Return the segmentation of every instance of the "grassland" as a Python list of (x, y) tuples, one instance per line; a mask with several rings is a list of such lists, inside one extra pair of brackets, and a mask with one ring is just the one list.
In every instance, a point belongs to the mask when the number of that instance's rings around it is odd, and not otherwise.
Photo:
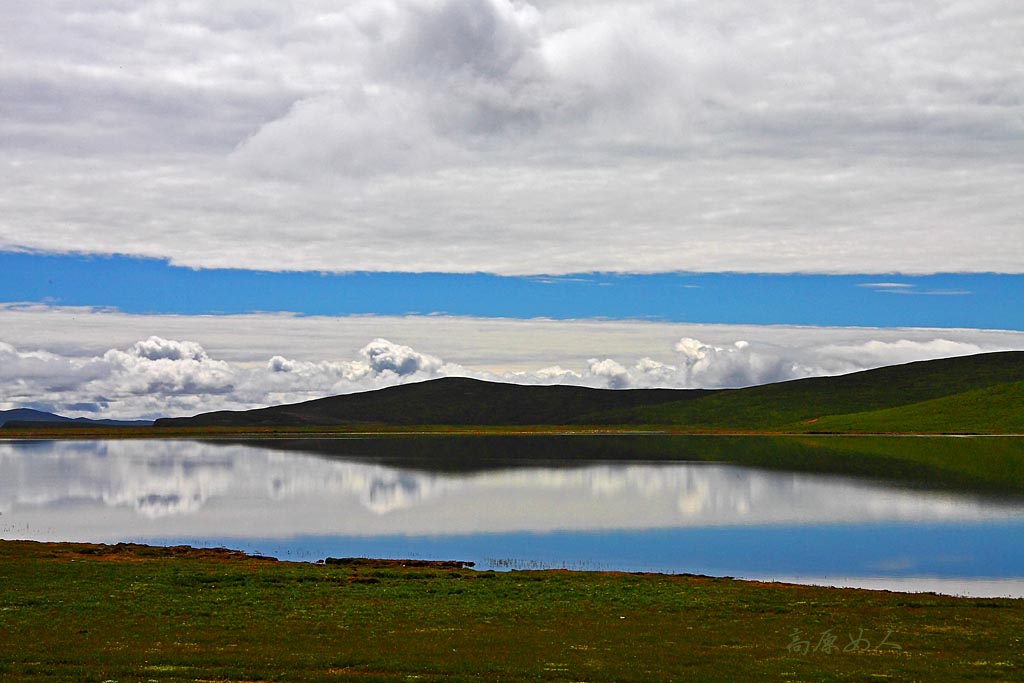
[(274, 562), (223, 551), (0, 542), (0, 681), (714, 681), (1003, 681), (1024, 679), (1024, 600), (974, 599), (754, 583), (702, 577), (547, 571), (499, 573), (375, 561), (330, 565)]
[(802, 428), (810, 430), (840, 433), (861, 432), (885, 433), (898, 432), (911, 425), (920, 433), (988, 434), (999, 433), (1024, 433), (1024, 382), (1014, 382), (960, 393), (949, 396), (891, 408), (824, 417), (811, 424), (794, 425), (794, 429)]

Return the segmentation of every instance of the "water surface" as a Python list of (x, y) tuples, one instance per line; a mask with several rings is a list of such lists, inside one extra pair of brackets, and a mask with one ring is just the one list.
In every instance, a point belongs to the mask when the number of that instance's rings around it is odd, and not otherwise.
[[(1024, 597), (1024, 499), (991, 474), (998, 466), (971, 469), (945, 453), (949, 442), (920, 442), (931, 450), (907, 464), (906, 443), (830, 442), (825, 450), (814, 442), (658, 437), (422, 438), (407, 439), (276, 440), (242, 443), (182, 441), (94, 441), (0, 442), (0, 537), (52, 541), (133, 542), (227, 546), (288, 559), (313, 560), (328, 556), (409, 557), (472, 560), (482, 568), (556, 567), (697, 573), (758, 579)], [(973, 461), (1012, 467), (1003, 445), (990, 443)], [(872, 479), (848, 474), (865, 468), (874, 461)]]

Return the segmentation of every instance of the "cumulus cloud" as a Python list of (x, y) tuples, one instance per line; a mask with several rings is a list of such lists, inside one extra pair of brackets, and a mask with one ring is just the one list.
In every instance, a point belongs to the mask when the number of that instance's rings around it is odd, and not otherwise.
[(587, 372), (590, 376), (601, 379), (607, 384), (608, 388), (617, 389), (621, 389), (629, 387), (632, 381), (629, 371), (623, 366), (617, 362), (611, 359), (597, 360), (599, 359), (590, 359)]
[(55, 0), (4, 5), (5, 42), (0, 74), (6, 114), (0, 124), (1, 248), (148, 255), (191, 266), (330, 271), (387, 270), (544, 274), (601, 271), (912, 272), (961, 271), (1021, 272), (1020, 192), (1024, 174), (1024, 68), (1019, 53), (1024, 14), (1013, 2), (852, 3), (651, 1), (381, 0), (175, 4), (152, 0), (123, 4), (78, 4), (74, 13)]
[[(983, 330), (972, 334), (978, 343), (944, 338), (926, 330), (839, 330), (800, 328), (799, 343), (787, 336), (788, 329), (763, 328), (764, 340), (709, 343), (693, 337), (662, 338), (661, 360), (646, 356), (638, 358), (627, 352), (582, 360), (577, 368), (555, 365), (523, 370), (503, 370), (453, 362), (383, 338), (374, 338), (349, 357), (307, 360), (276, 354), (261, 362), (219, 359), (198, 342), (154, 336), (98, 354), (19, 347), (0, 341), (0, 383), (5, 389), (0, 408), (34, 407), (74, 416), (149, 417), (190, 414), (222, 409), (244, 409), (293, 402), (451, 376), (525, 384), (565, 384), (614, 389), (645, 388), (727, 388), (850, 372), (884, 365), (1006, 348), (994, 345)], [(1016, 339), (1016, 348), (1024, 348), (1024, 334), (1010, 334), (1002, 340)], [(536, 338), (537, 323), (522, 321)], [(466, 321), (463, 328), (467, 333), (478, 322)], [(720, 333), (739, 330), (721, 326)]]
[(157, 336), (152, 336), (145, 340), (137, 342), (128, 350), (127, 355), (150, 361), (158, 361), (162, 360), (177, 361), (187, 360), (199, 363), (210, 360), (207, 353), (199, 343), (187, 341), (176, 341), (163, 339)]
[(725, 347), (706, 344), (694, 338), (682, 338), (675, 345), (675, 349), (680, 355), (680, 369), (687, 385), (714, 388), (746, 386), (809, 376), (815, 374), (827, 374), (822, 367), (810, 367), (796, 360), (792, 355), (776, 349), (754, 347), (747, 341), (741, 339)]
[(374, 340), (361, 349), (360, 353), (367, 361), (371, 371), (377, 374), (390, 373), (400, 377), (421, 373), (434, 374), (442, 367), (442, 361), (435, 357), (419, 353), (407, 346), (393, 343), (387, 340), (378, 338)]
[(190, 341), (167, 340), (152, 335), (146, 340), (138, 342), (125, 351), (114, 349), (107, 351), (100, 360), (110, 371), (109, 379), (112, 391), (134, 395), (203, 395), (228, 393), (234, 389), (234, 374), (230, 366), (223, 361), (211, 359), (201, 345)]
[(274, 355), (262, 367), (212, 358), (199, 342), (150, 336), (123, 349), (110, 349), (98, 356), (65, 356), (42, 350), (22, 350), (0, 341), (0, 380), (7, 388), (0, 407), (34, 407), (77, 415), (107, 409), (113, 414), (146, 417), (221, 409), (242, 409), (374, 389), (405, 382), (420, 381), (446, 375), (474, 376), (478, 373), (378, 337), (359, 350), (360, 359), (305, 361)]

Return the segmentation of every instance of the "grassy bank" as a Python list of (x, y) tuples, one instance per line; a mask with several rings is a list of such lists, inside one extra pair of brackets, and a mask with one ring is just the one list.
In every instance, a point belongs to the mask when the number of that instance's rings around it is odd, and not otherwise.
[(406, 567), (387, 562), (323, 565), (272, 562), (219, 551), (0, 542), (0, 679), (64, 681), (673, 681), (1020, 680), (1024, 675), (1024, 600), (974, 599), (749, 583), (725, 579), (549, 571), (498, 573), (432, 566)]

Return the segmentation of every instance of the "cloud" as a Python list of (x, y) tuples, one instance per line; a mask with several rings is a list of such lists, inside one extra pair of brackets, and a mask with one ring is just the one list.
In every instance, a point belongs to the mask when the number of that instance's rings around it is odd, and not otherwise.
[(617, 389), (621, 389), (629, 387), (632, 383), (632, 379), (628, 370), (617, 362), (611, 359), (598, 360), (592, 358), (589, 362), (588, 372), (592, 377), (600, 378), (606, 382), (608, 388)]
[(884, 291), (895, 291), (900, 290), (913, 289), (915, 285), (906, 283), (886, 282), (872, 282), (868, 283), (862, 283), (857, 285), (858, 287), (874, 289)]
[(109, 373), (101, 363), (68, 357), (43, 350), (21, 351), (10, 344), (0, 342), (0, 379), (3, 383), (5, 399), (11, 402), (37, 405), (51, 393), (58, 393), (105, 376)]
[(210, 359), (201, 345), (194, 342), (166, 340), (156, 336), (151, 336), (146, 340), (137, 342), (128, 350), (127, 355), (150, 361), (158, 361), (162, 360), (179, 361), (187, 360), (199, 363)]
[(384, 339), (378, 338), (368, 344), (360, 350), (360, 354), (366, 358), (371, 371), (377, 374), (390, 373), (402, 377), (421, 372), (431, 374), (435, 373), (442, 367), (442, 361), (435, 357), (419, 353), (407, 346), (396, 344)]
[(4, 6), (5, 43), (0, 75), (6, 113), (0, 124), (0, 248), (147, 255), (190, 266), (291, 270), (484, 271), (511, 274), (694, 271), (922, 273), (964, 271), (1021, 272), (1021, 206), (1024, 74), (1018, 59), (1021, 11), (1014, 3), (829, 3), (809, 9), (805, 2), (687, 2), (444, 0), (363, 0), (291, 4), (266, 1), (174, 5), (158, 0), (77, 5), (74, 13), (55, 0)]
[(136, 343), (126, 350), (110, 349), (96, 362), (101, 362), (109, 368), (110, 373), (106, 380), (104, 389), (119, 394), (156, 396), (199, 395), (224, 394), (233, 391), (235, 379), (233, 370), (226, 362), (211, 359), (201, 345), (190, 341), (167, 340), (153, 335), (147, 339)]
[(828, 360), (832, 367), (852, 367), (902, 363), (908, 362), (974, 354), (983, 352), (984, 348), (979, 344), (966, 341), (956, 341), (939, 337), (924, 341), (905, 339), (898, 339), (893, 341), (871, 340), (847, 344), (828, 344), (821, 347), (818, 352), (820, 358)]
[(464, 375), (472, 373), (460, 366), (446, 364), (438, 358), (418, 352), (408, 346), (394, 343), (386, 339), (376, 338), (359, 350), (360, 359), (337, 361), (303, 361), (275, 355), (266, 364), (267, 376), (256, 373), (250, 374), (251, 388), (254, 399), (263, 387), (271, 388), (275, 395), (288, 396), (288, 400), (298, 400), (302, 397), (311, 398), (332, 394), (339, 394), (372, 389), (410, 381), (420, 381), (448, 374)]
[(974, 293), (967, 290), (939, 290), (935, 289), (925, 290), (918, 289), (916, 285), (904, 283), (887, 282), (860, 283), (857, 287), (869, 288), (881, 292), (893, 294), (910, 295), (941, 296), (966, 296)]
[(824, 368), (809, 366), (797, 359), (800, 354), (787, 353), (784, 349), (759, 348), (744, 340), (739, 340), (727, 346), (710, 345), (693, 338), (681, 338), (674, 347), (681, 356), (682, 381), (688, 386), (714, 388), (745, 386), (800, 378), (818, 374), (829, 374)]
[(360, 359), (344, 360), (300, 361), (275, 354), (261, 368), (212, 358), (198, 342), (150, 336), (123, 349), (110, 349), (98, 356), (65, 356), (41, 350), (21, 350), (8, 343), (0, 343), (0, 381), (8, 388), (2, 405), (18, 406), (31, 405), (74, 414), (97, 412), (95, 404), (101, 404), (113, 414), (149, 417), (212, 409), (242, 409), (374, 389), (410, 381), (419, 381), (445, 375), (472, 375), (480, 374), (378, 337), (359, 350)]

